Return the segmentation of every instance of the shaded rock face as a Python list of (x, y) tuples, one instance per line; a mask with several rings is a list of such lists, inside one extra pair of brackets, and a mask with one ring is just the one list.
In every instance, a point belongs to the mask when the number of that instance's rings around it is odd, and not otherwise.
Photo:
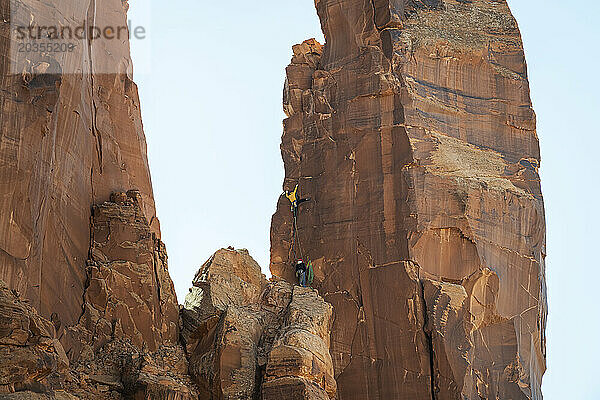
[[(92, 205), (108, 201), (112, 191), (138, 188), (142, 197), (144, 212), (149, 219), (152, 231), (159, 235), (158, 223), (156, 219), (137, 89), (132, 80), (128, 41), (113, 40), (109, 49), (97, 42), (80, 41), (73, 52), (61, 54), (64, 70), (76, 72), (63, 74), (39, 73), (42, 60), (30, 59), (22, 74), (11, 74), (9, 69), (10, 59), (10, 31), (11, 9), (36, 25), (64, 26), (97, 25), (125, 26), (127, 3), (119, 0), (104, 1), (96, 7), (96, 0), (49, 2), (0, 0), (0, 61), (0, 222), (0, 277), (9, 287), (18, 290), (46, 319), (55, 313), (63, 328), (76, 324), (81, 312), (84, 287), (87, 277), (85, 267), (89, 249), (89, 223)], [(114, 64), (114, 74), (96, 74), (99, 63)]]
[(205, 399), (323, 399), (336, 398), (336, 384), (333, 378), (333, 365), (329, 351), (329, 334), (332, 321), (332, 307), (322, 300), (314, 290), (291, 285), (285, 282), (267, 282), (258, 265), (245, 250), (222, 249), (215, 253), (198, 271), (181, 312), (183, 322), (182, 335), (190, 362), (190, 373), (200, 388), (200, 398)]
[[(294, 47), (284, 90), (285, 121), (281, 147), (285, 168), (284, 189), (291, 190), (299, 183), (300, 195), (314, 200), (303, 205), (298, 217), (298, 234), (306, 257), (314, 261), (316, 288), (334, 310), (331, 350), (340, 399), (392, 398), (397, 399), (523, 398), (541, 399), (541, 381), (545, 368), (546, 289), (545, 284), (545, 220), (538, 171), (540, 159), (522, 44), (516, 23), (505, 1), (349, 1), (317, 0), (316, 5), (326, 40), (324, 47), (312, 39)], [(292, 218), (287, 199), (281, 197), (271, 224), (271, 272), (276, 276), (293, 283)]]
[(182, 347), (174, 345), (164, 345), (154, 352), (150, 352), (144, 349), (140, 350), (127, 339), (116, 339), (108, 343), (95, 353), (89, 352), (83, 354), (79, 361), (73, 364), (65, 383), (66, 392), (79, 398), (92, 400), (101, 399), (130, 399), (187, 400), (198, 399), (198, 395), (194, 384), (188, 374), (188, 364)]

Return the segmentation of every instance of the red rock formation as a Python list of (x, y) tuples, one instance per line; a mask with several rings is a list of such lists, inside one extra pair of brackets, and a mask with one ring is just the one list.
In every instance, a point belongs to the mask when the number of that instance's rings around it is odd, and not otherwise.
[(277, 400), (282, 398), (297, 399), (325, 399), (336, 398), (337, 385), (333, 378), (333, 364), (329, 353), (331, 324), (332, 320), (332, 307), (326, 303), (311, 289), (294, 286), (292, 289), (291, 298), (284, 315), (282, 323), (278, 328), (278, 334), (271, 346), (262, 387), (262, 400)]
[[(138, 188), (143, 198), (145, 215), (150, 219), (152, 231), (159, 235), (158, 221), (154, 217), (154, 204), (136, 86), (132, 80), (128, 41), (78, 41), (74, 51), (41, 57), (38, 53), (22, 53), (19, 59), (11, 59), (11, 46), (16, 49), (17, 43), (11, 42), (13, 19), (20, 17), (35, 25), (78, 26), (84, 23), (101, 26), (126, 26), (126, 2), (111, 0), (96, 4), (96, 0), (51, 2), (0, 0), (0, 61), (0, 233), (0, 279), (24, 295), (41, 314), (48, 319), (54, 312), (63, 329), (76, 323), (81, 312), (86, 275), (85, 266), (89, 250), (89, 223), (92, 205), (108, 200), (113, 191)], [(45, 64), (51, 64), (51, 68), (43, 74)], [(15, 67), (23, 73), (13, 74)]]
[[(119, 399), (188, 400), (200, 398), (248, 399), (254, 396), (274, 399), (287, 392), (291, 398), (316, 399), (335, 397), (336, 388), (328, 345), (332, 308), (311, 289), (294, 288), (285, 282), (267, 283), (257, 264), (245, 252), (218, 252), (195, 279), (192, 296), (193, 310), (183, 310), (185, 349), (180, 342), (180, 315), (155, 212), (136, 87), (132, 82), (128, 40), (78, 40), (73, 51), (62, 53), (17, 53), (18, 42), (14, 35), (20, 22), (26, 26), (75, 27), (80, 26), (113, 27), (126, 26), (127, 3), (120, 0), (46, 3), (27, 0), (0, 0), (0, 145), (0, 363), (0, 397), (10, 399)], [(201, 387), (197, 388), (189, 373)]]
[(130, 191), (126, 193), (114, 193), (111, 201), (93, 207), (91, 246), (87, 272), (88, 276), (85, 290), (83, 311), (77, 325), (68, 328), (69, 343), (73, 343), (73, 347), (68, 350), (74, 359), (88, 345), (96, 351), (115, 337), (120, 339), (127, 338), (138, 348), (144, 347), (153, 352), (163, 345), (174, 345), (178, 343), (178, 306), (174, 287), (168, 272), (165, 246), (150, 229), (141, 208), (142, 200), (139, 191)]
[(0, 397), (5, 393), (10, 393), (16, 390), (24, 390), (36, 385), (43, 384), (50, 386), (60, 384), (61, 376), (70, 364), (62, 346), (55, 338), (54, 328), (51, 322), (39, 316), (33, 308), (24, 302), (0, 280)]
[[(0, 0), (0, 141), (0, 279), (8, 285), (0, 293), (2, 298), (12, 290), (15, 298), (24, 301), (0, 312), (13, 332), (0, 341), (0, 370), (6, 372), (0, 391), (10, 398), (71, 398), (65, 391), (84, 399), (105, 399), (126, 397), (187, 400), (198, 396), (187, 373), (187, 361), (179, 341), (179, 310), (156, 217), (136, 86), (132, 81), (128, 40), (76, 40), (73, 52), (17, 53), (18, 41), (14, 33), (23, 21), (29, 26), (74, 27), (81, 26), (114, 27), (127, 26), (127, 3), (120, 0), (46, 3), (24, 0)], [(131, 186), (139, 190), (124, 193)], [(25, 314), (19, 318), (15, 313), (20, 310)]]
[(141, 208), (141, 195), (136, 190), (126, 193), (115, 193), (110, 201), (93, 207), (90, 260), (88, 260), (87, 283), (83, 296), (84, 304), (77, 324), (67, 328), (65, 342), (70, 344), (66, 354), (55, 333), (61, 322), (55, 318), (50, 321), (38, 316), (36, 311), (0, 281), (0, 373), (0, 394), (5, 393), (8, 399), (31, 398), (77, 398), (90, 400), (132, 398), (175, 400), (191, 400), (198, 397), (196, 389), (188, 374), (188, 362), (183, 348), (179, 343), (179, 313), (174, 288), (168, 274), (164, 245), (151, 231)]
[(71, 369), (66, 379), (65, 388), (66, 392), (83, 400), (125, 399), (190, 400), (198, 399), (198, 394), (194, 384), (189, 377), (187, 360), (181, 346), (164, 346), (154, 353), (139, 349), (132, 344), (130, 340), (117, 339), (108, 343), (95, 353), (84, 353), (79, 362), (72, 364)]
[[(541, 380), (545, 367), (545, 225), (538, 171), (540, 160), (522, 45), (516, 24), (504, 0), (316, 0), (326, 41), (323, 47), (313, 39), (295, 47), (284, 90), (285, 131), (281, 142), (288, 190), (299, 184), (301, 193), (313, 198), (300, 209), (297, 234), (303, 249), (293, 246), (292, 218), (286, 198), (281, 198), (272, 225), (271, 271), (278, 279), (268, 283), (245, 251), (221, 250), (201, 268), (181, 315), (183, 346), (179, 345), (179, 313), (155, 213), (136, 88), (132, 81), (128, 41), (85, 41), (59, 59), (48, 56), (12, 57), (11, 24), (0, 26), (0, 280), (0, 372), (0, 391), (9, 398), (119, 399), (123, 397), (184, 400), (198, 398), (237, 399), (259, 398), (339, 399), (471, 399), (482, 398), (541, 399)], [(0, 0), (0, 18), (11, 23), (16, 16), (36, 25), (51, 24), (125, 25), (127, 4), (118, 0), (48, 3)], [(312, 259), (317, 292), (288, 284), (295, 280), (292, 264), (299, 255)]]
[[(302, 196), (311, 196), (313, 201), (302, 206), (298, 219), (298, 234), (305, 254), (315, 265), (316, 286), (335, 311), (331, 349), (340, 399), (402, 398), (409, 399), (541, 398), (541, 379), (545, 369), (545, 338), (546, 301), (544, 269), (545, 243), (544, 211), (538, 172), (540, 158), (522, 45), (517, 26), (505, 1), (471, 1), (317, 0), (316, 5), (326, 40), (324, 47), (311, 40), (295, 47), (284, 90), (285, 121), (281, 147), (285, 168), (284, 189), (291, 190), (298, 182)], [(271, 272), (293, 282), (292, 219), (287, 199), (281, 197), (272, 224)]]
[(182, 312), (183, 326), (182, 334), (190, 361), (190, 373), (201, 388), (200, 399), (235, 399), (244, 400), (258, 398), (273, 400), (284, 398), (314, 400), (336, 398), (336, 384), (333, 378), (333, 366), (329, 350), (329, 336), (332, 314), (331, 306), (322, 300), (314, 290), (291, 285), (285, 282), (267, 282), (258, 265), (245, 250), (222, 250), (216, 252), (198, 271)]

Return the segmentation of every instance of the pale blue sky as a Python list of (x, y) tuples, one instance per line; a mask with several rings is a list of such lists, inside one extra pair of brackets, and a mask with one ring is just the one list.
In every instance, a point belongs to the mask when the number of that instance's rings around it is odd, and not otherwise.
[[(264, 0), (257, 2), (234, 0), (222, 2), (131, 0), (131, 19), (148, 27), (151, 56), (142, 55), (143, 45), (133, 43), (137, 75), (157, 206), (169, 255), (170, 270), (181, 302), (197, 268), (217, 249), (224, 246), (247, 247), (266, 272), (268, 268), (270, 218), (281, 190), (283, 171), (279, 148), (282, 125), (281, 98), (284, 70), (290, 59), (292, 45), (310, 37), (322, 38), (312, 0)], [(598, 174), (600, 87), (598, 75), (600, 32), (598, 21), (600, 3), (592, 0), (569, 2), (562, 0), (509, 0), (522, 32), (528, 61), (533, 102), (538, 116), (538, 130), (542, 151), (542, 181), (547, 210), (548, 246), (547, 272), (550, 310), (548, 332), (548, 368), (543, 387), (546, 400), (600, 400), (600, 314), (597, 303), (600, 279), (600, 264), (595, 250), (599, 247)], [(151, 10), (152, 22), (145, 20), (142, 9)]]

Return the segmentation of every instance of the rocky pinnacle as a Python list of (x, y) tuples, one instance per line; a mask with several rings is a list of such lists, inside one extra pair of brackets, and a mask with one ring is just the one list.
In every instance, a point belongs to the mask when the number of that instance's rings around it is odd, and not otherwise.
[[(340, 399), (541, 399), (541, 381), (545, 368), (545, 330), (547, 310), (545, 279), (545, 216), (538, 172), (540, 158), (535, 115), (531, 105), (524, 53), (518, 27), (505, 1), (316, 0), (316, 6), (325, 38), (324, 46), (311, 39), (294, 47), (284, 90), (285, 119), (281, 150), (285, 166), (284, 190), (292, 190), (298, 183), (300, 195), (313, 198), (298, 212), (298, 236), (305, 255), (315, 265), (315, 287), (334, 308), (331, 350)], [(293, 282), (292, 220), (288, 200), (281, 197), (271, 223), (271, 270), (274, 275)]]

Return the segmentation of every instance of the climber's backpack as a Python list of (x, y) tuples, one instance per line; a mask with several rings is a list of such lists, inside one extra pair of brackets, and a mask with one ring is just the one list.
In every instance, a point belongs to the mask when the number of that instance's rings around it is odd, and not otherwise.
[(314, 278), (314, 271), (312, 263), (312, 261), (309, 261), (307, 267), (307, 281), (308, 285), (312, 285)]

